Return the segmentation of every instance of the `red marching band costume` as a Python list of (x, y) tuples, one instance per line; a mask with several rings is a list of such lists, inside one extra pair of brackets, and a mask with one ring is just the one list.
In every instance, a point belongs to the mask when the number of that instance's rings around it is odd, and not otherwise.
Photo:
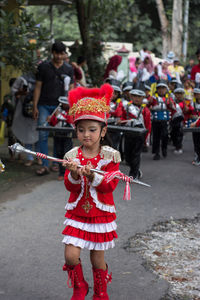
[[(66, 188), (70, 193), (69, 199), (66, 205), (66, 219), (64, 223), (66, 226), (63, 232), (63, 244), (71, 244), (77, 247), (84, 248), (91, 250), (106, 250), (114, 247), (114, 239), (117, 238), (116, 230), (117, 226), (115, 221), (116, 217), (116, 211), (112, 193), (118, 184), (118, 179), (114, 179), (108, 183), (102, 175), (94, 173), (94, 180), (90, 183), (84, 175), (78, 180), (73, 179), (69, 170), (66, 170), (64, 180)], [(110, 108), (109, 106), (113, 91), (112, 87), (108, 84), (104, 84), (100, 89), (96, 88), (90, 89), (80, 87), (69, 92), (70, 113), (74, 116), (74, 123), (80, 120), (95, 120), (106, 124)], [(64, 158), (67, 159), (71, 158), (79, 164), (84, 166), (90, 162), (95, 169), (107, 171), (115, 171), (119, 170), (120, 156), (119, 152), (108, 146), (101, 146), (100, 151), (96, 157), (90, 158), (84, 157), (81, 147), (76, 147), (65, 154)], [(83, 276), (81, 264), (74, 266), (63, 265), (63, 270), (68, 272), (69, 276), (73, 282), (74, 292), (71, 299), (76, 300), (84, 299), (88, 291), (88, 285)], [(109, 299), (106, 291), (108, 282), (111, 281), (111, 275), (108, 274), (108, 270), (93, 269), (94, 283), (94, 292), (93, 299)]]

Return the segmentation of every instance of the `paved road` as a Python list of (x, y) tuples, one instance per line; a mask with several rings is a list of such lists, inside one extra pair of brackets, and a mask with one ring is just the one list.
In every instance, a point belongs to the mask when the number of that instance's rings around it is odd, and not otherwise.
[[(66, 287), (66, 274), (62, 272), (63, 256), (63, 249), (61, 232), (63, 228), (65, 202), (68, 195), (64, 189), (63, 184), (51, 178), (27, 193), (19, 195), (5, 202), (0, 204), (0, 300), (41, 300), (48, 299), (53, 300), (57, 299), (62, 300), (70, 299), (72, 291)], [(166, 294), (169, 287), (167, 282), (159, 279), (148, 270), (144, 269), (142, 258), (137, 254), (127, 252), (124, 248), (128, 238), (150, 229), (155, 222), (167, 220), (171, 217), (176, 218), (191, 218), (200, 212), (199, 182), (200, 168), (192, 166), (193, 151), (191, 141), (191, 135), (187, 134), (185, 141), (185, 150), (183, 156), (175, 156), (172, 152), (172, 147), (169, 147), (169, 154), (167, 160), (153, 161), (150, 153), (143, 154), (142, 169), (144, 173), (144, 181), (153, 185), (151, 189), (136, 186), (132, 187), (132, 201), (126, 202), (122, 201), (124, 185), (120, 183), (115, 192), (115, 197), (118, 214), (118, 232), (119, 238), (114, 249), (108, 251), (106, 257), (113, 275), (113, 281), (109, 288), (110, 300), (159, 300)], [(84, 250), (81, 255), (86, 279), (90, 282), (91, 289), (87, 299), (91, 299), (92, 293), (92, 278), (88, 255), (88, 251)], [(128, 173), (128, 168), (122, 163), (121, 170)], [(23, 184), (21, 187), (23, 192)]]

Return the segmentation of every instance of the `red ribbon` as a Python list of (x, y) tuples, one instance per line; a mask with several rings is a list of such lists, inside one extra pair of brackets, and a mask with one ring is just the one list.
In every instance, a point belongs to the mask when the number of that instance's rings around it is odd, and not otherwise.
[(116, 178), (117, 179), (118, 179), (122, 180), (126, 182), (125, 190), (124, 191), (123, 200), (127, 200), (125, 201), (131, 200), (131, 196), (130, 183), (132, 178), (126, 175), (119, 171), (112, 171), (114, 172), (109, 172), (105, 173), (104, 177), (107, 183), (111, 181)]

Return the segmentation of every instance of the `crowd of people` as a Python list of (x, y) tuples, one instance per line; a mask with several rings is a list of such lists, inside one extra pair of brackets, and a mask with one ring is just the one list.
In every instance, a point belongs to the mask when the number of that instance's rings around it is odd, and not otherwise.
[[(147, 132), (146, 135), (121, 134), (119, 133), (112, 136), (112, 145), (121, 152), (130, 168), (130, 176), (139, 179), (142, 175), (140, 168), (141, 151), (148, 151), (149, 146), (152, 145), (153, 160), (161, 160), (160, 151), (165, 159), (167, 156), (167, 148), (169, 143), (173, 143), (175, 155), (179, 155), (183, 153), (183, 145), (184, 127), (199, 127), (200, 121), (200, 49), (197, 50), (196, 55), (198, 60), (198, 64), (194, 66), (194, 60), (190, 60), (189, 64), (185, 68), (180, 65), (179, 59), (175, 57), (172, 51), (169, 52), (167, 58), (157, 65), (155, 67), (150, 54), (145, 47), (141, 50), (140, 57), (129, 57), (129, 81), (124, 81), (120, 66), (121, 61), (121, 57), (118, 55), (113, 56), (108, 63), (104, 78), (105, 82), (110, 83), (114, 90), (114, 93), (111, 102), (111, 110), (110, 112), (112, 119), (109, 121), (122, 126), (145, 128)], [(192, 133), (194, 147), (195, 157), (192, 163), (198, 167), (200, 164), (200, 134), (197, 130)]]
[[(142, 128), (146, 130), (146, 134), (137, 134), (118, 132), (112, 136), (112, 144), (115, 149), (120, 150), (122, 156), (130, 167), (130, 175), (134, 178), (141, 179), (142, 173), (140, 167), (141, 153), (149, 150), (152, 145), (153, 160), (160, 160), (162, 155), (166, 159), (168, 143), (172, 143), (175, 147), (174, 154), (183, 154), (183, 126), (199, 127), (200, 110), (200, 49), (195, 52), (199, 63), (195, 65), (194, 59), (190, 59), (189, 64), (184, 68), (171, 50), (168, 54), (166, 59), (154, 66), (151, 53), (144, 47), (138, 57), (129, 57), (129, 69), (126, 75), (120, 67), (123, 58), (118, 54), (111, 57), (107, 65), (102, 83), (108, 83), (114, 88), (110, 106), (110, 123), (117, 125), (135, 128)], [(4, 118), (7, 120), (9, 141), (9, 145), (16, 141), (24, 144), (27, 149), (48, 154), (48, 130), (37, 132), (36, 127), (49, 125), (59, 127), (71, 126), (72, 121), (69, 115), (68, 91), (79, 86), (87, 86), (84, 68), (87, 62), (83, 56), (78, 57), (77, 62), (71, 62), (67, 54), (65, 45), (61, 42), (55, 42), (52, 47), (52, 59), (43, 61), (38, 60), (36, 73), (28, 73), (10, 81), (11, 95), (6, 95), (2, 109)], [(66, 151), (73, 147), (72, 134), (55, 133), (53, 155), (61, 159)], [(37, 162), (40, 166), (36, 175), (46, 175), (51, 171), (59, 171), (59, 181), (64, 179), (64, 169), (55, 163), (50, 168), (47, 160), (38, 159)], [(195, 154), (194, 165), (200, 165), (200, 132), (192, 132)], [(25, 163), (28, 168), (33, 164), (34, 158), (29, 154)], [(31, 110), (30, 117), (27, 112), (27, 108)]]

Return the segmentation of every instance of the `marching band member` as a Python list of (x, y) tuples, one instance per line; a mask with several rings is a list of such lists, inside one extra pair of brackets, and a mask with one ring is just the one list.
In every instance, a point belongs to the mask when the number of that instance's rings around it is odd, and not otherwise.
[(174, 91), (175, 99), (176, 111), (173, 112), (171, 120), (171, 137), (173, 144), (175, 147), (174, 153), (177, 154), (182, 154), (183, 152), (182, 148), (183, 136), (183, 131), (184, 115), (183, 111), (185, 107), (184, 96), (185, 94), (184, 87), (180, 84), (179, 83)]
[(153, 159), (155, 160), (159, 160), (160, 158), (160, 142), (161, 144), (162, 153), (163, 157), (167, 157), (168, 132), (168, 123), (170, 119), (170, 112), (174, 111), (176, 110), (175, 105), (171, 97), (169, 96), (168, 91), (168, 87), (165, 80), (161, 79), (158, 83), (156, 88), (156, 92), (152, 99), (151, 103), (152, 121), (152, 135), (153, 141), (152, 148), (152, 152), (154, 155)]
[(171, 80), (170, 79), (168, 83), (169, 89), (169, 94), (172, 99), (175, 100), (174, 90), (175, 90), (178, 83), (177, 79), (175, 78), (177, 77), (172, 77)]
[[(60, 109), (56, 110), (54, 114), (51, 117), (47, 118), (51, 126), (62, 127), (66, 127), (71, 126), (73, 125), (69, 125), (73, 122), (72, 116), (69, 115), (69, 103), (67, 97), (59, 97), (58, 101), (61, 105)], [(65, 153), (70, 150), (73, 146), (72, 137), (72, 133), (68, 133), (68, 134), (60, 132), (56, 132), (54, 138), (54, 142), (55, 144), (57, 157), (62, 159)], [(65, 169), (60, 163), (59, 166), (59, 173), (58, 180), (63, 180), (64, 178)]]
[(130, 92), (133, 88), (133, 83), (129, 81), (128, 81), (124, 83), (122, 87), (122, 93), (123, 91), (122, 96), (122, 101), (125, 100), (130, 101)]
[[(136, 88), (130, 91), (131, 99), (131, 103), (126, 103), (125, 108), (128, 116), (128, 120), (125, 126), (144, 128), (148, 129), (148, 135), (150, 132), (151, 124), (150, 113), (149, 109), (145, 106), (142, 105), (144, 96), (145, 98), (145, 93), (141, 87)], [(127, 133), (126, 132), (125, 139), (125, 157), (126, 161), (130, 167), (129, 175), (136, 179), (142, 178), (142, 173), (140, 169), (141, 153), (143, 148), (145, 137), (144, 135), (139, 135), (133, 136)]]
[[(194, 93), (194, 108), (195, 114), (197, 118), (198, 119), (189, 126), (193, 127), (200, 127), (200, 85), (198, 84), (197, 84), (193, 91)], [(192, 132), (193, 142), (195, 154), (196, 155), (194, 160), (192, 163), (193, 165), (200, 166), (200, 132)]]
[[(119, 124), (121, 116), (122, 116), (123, 112), (123, 108), (121, 96), (121, 82), (115, 79), (110, 79), (105, 81), (111, 85), (111, 86), (113, 89), (113, 95), (111, 99), (110, 106), (110, 115), (116, 125)], [(120, 132), (117, 132), (113, 135), (111, 135), (112, 145), (116, 150), (120, 150), (120, 147), (122, 135)]]
[[(116, 211), (112, 193), (117, 186), (118, 180), (114, 179), (107, 183), (103, 175), (91, 172), (90, 168), (94, 168), (110, 172), (119, 170), (120, 156), (119, 152), (108, 146), (102, 146), (106, 139), (107, 122), (113, 90), (109, 84), (104, 84), (100, 89), (96, 88), (91, 89), (80, 87), (69, 92), (69, 96), (70, 112), (73, 116), (77, 134), (77, 137), (81, 143), (81, 147), (76, 147), (66, 153), (64, 158), (70, 160), (64, 164), (67, 168), (64, 181), (67, 190), (70, 191), (70, 197), (66, 206), (66, 216), (63, 242), (65, 245), (65, 264), (62, 269), (68, 272), (68, 275), (72, 282), (73, 292), (72, 300), (84, 300), (89, 288), (88, 284), (84, 278), (80, 258), (81, 249), (85, 248), (90, 250), (90, 258), (92, 265), (94, 284), (94, 289), (93, 300), (109, 299), (107, 292), (107, 285), (112, 279), (110, 274), (108, 274), (108, 267), (104, 259), (104, 251), (114, 247), (114, 241), (117, 237), (116, 230), (117, 226), (115, 221), (116, 217)], [(81, 164), (83, 168), (77, 168)]]

